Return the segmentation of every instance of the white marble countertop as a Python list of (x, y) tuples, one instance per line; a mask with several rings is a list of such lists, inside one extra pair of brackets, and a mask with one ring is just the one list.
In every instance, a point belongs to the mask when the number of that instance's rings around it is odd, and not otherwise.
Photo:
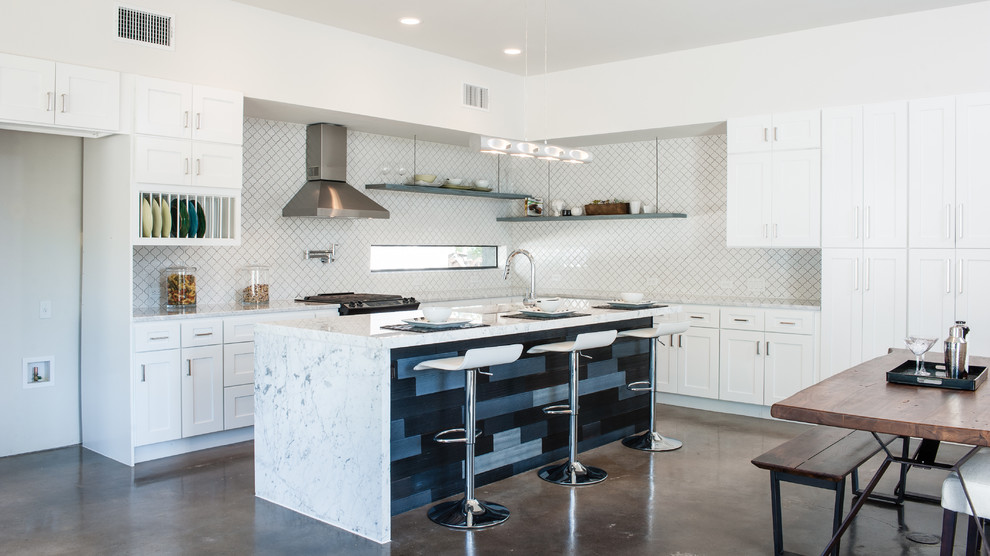
[(132, 322), (139, 322), (180, 319), (212, 317), (238, 316), (252, 314), (299, 311), (330, 310), (337, 310), (340, 305), (334, 304), (299, 302), (292, 300), (275, 300), (263, 305), (245, 305), (235, 302), (225, 304), (199, 305), (186, 309), (168, 310), (164, 307), (137, 308), (133, 310)]
[(343, 318), (284, 321), (276, 323), (259, 323), (255, 330), (259, 332), (268, 332), (300, 338), (378, 349), (389, 349), (556, 329), (582, 326), (656, 316), (680, 311), (680, 306), (673, 306), (628, 310), (593, 308), (605, 303), (601, 300), (566, 299), (563, 307), (588, 315), (540, 320), (513, 318), (506, 315), (517, 313), (522, 307), (521, 303), (480, 306), (456, 307), (450, 318), (470, 318), (471, 322), (488, 325), (483, 327), (463, 328), (420, 333), (380, 328), (386, 325), (404, 324), (402, 319), (422, 317), (421, 311), (395, 312), (348, 316)]

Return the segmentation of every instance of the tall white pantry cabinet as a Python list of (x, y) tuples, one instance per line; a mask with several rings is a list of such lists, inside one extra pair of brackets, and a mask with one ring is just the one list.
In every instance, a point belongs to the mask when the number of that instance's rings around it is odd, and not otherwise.
[(969, 353), (990, 354), (990, 298), (977, 285), (990, 279), (990, 232), (978, 219), (990, 209), (990, 131), (990, 94), (976, 94), (823, 110), (822, 119), (822, 372), (823, 378), (886, 352), (889, 347), (902, 347), (906, 334), (923, 335), (943, 339), (954, 320), (965, 320), (974, 328)]

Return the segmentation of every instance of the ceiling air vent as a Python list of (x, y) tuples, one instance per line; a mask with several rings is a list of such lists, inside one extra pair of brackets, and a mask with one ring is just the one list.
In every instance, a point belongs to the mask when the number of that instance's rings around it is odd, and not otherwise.
[(159, 14), (133, 8), (117, 5), (117, 37), (122, 40), (137, 42), (142, 44), (171, 49), (173, 48), (172, 41), (172, 16)]
[(462, 102), (463, 106), (470, 107), (487, 111), (489, 108), (489, 89), (484, 87), (465, 83), (463, 86), (463, 95)]

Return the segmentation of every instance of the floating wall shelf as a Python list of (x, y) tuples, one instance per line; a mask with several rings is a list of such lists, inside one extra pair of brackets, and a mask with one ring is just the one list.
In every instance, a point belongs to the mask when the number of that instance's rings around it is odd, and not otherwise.
[(367, 184), (365, 189), (396, 191), (425, 194), (446, 195), (470, 197), (478, 197), (496, 199), (509, 199), (516, 200), (529, 198), (530, 194), (504, 193), (469, 190), (440, 187), (433, 187), (397, 184)]
[(569, 221), (574, 222), (598, 220), (650, 219), (688, 218), (685, 213), (651, 213), (649, 214), (627, 214), (605, 215), (562, 216), (558, 217), (499, 217), (495, 219), (500, 222), (526, 222)]

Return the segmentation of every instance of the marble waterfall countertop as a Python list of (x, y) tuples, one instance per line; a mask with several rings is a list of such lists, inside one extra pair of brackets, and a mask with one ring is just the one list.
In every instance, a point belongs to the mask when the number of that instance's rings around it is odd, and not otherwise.
[(509, 317), (523, 306), (511, 304), (454, 308), (453, 317), (462, 317), (487, 326), (422, 333), (382, 329), (383, 325), (402, 324), (402, 318), (420, 318), (421, 311), (352, 315), (334, 318), (259, 323), (255, 328), (255, 496), (381, 543), (390, 541), (391, 505), (391, 357), (393, 349), (477, 340), (479, 344), (497, 343), (500, 336), (515, 336), (544, 331), (626, 322), (679, 311), (681, 307), (673, 306), (629, 310), (593, 308), (603, 301), (567, 299), (565, 307), (588, 316), (534, 320)]
[(421, 311), (395, 312), (348, 316), (344, 318), (289, 321), (274, 323), (259, 323), (257, 329), (307, 340), (320, 340), (375, 349), (388, 349), (465, 340), (579, 326), (656, 316), (681, 311), (678, 305), (637, 309), (603, 309), (595, 307), (606, 305), (605, 300), (565, 299), (559, 310), (570, 309), (587, 316), (561, 317), (538, 320), (510, 317), (524, 308), (522, 303), (455, 307), (450, 319), (462, 318), (485, 325), (481, 327), (444, 329), (426, 332), (410, 332), (381, 328), (387, 325), (402, 325), (404, 319), (422, 317)]

